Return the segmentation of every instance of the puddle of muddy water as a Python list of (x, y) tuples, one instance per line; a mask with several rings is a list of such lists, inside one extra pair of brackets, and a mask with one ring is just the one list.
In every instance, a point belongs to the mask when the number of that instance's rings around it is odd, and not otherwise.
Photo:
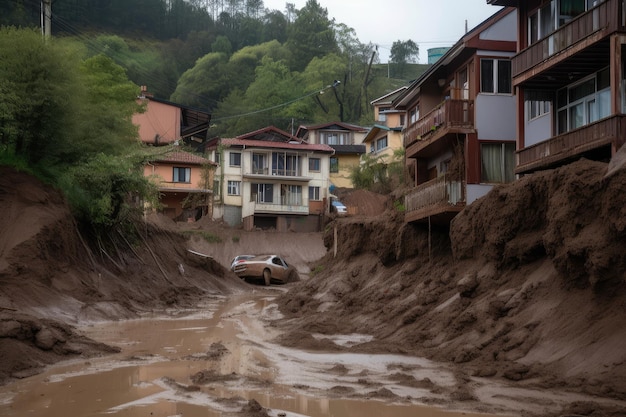
[[(46, 372), (0, 388), (0, 415), (7, 417), (115, 416), (120, 417), (224, 416), (239, 410), (249, 399), (254, 399), (276, 416), (280, 410), (290, 417), (304, 416), (319, 417), (437, 417), (470, 416), (474, 414), (448, 412), (435, 408), (415, 405), (407, 398), (419, 399), (426, 388), (400, 384), (389, 375), (428, 379), (441, 388), (455, 383), (452, 376), (434, 369), (433, 364), (422, 359), (388, 355), (325, 354), (287, 349), (270, 343), (272, 335), (255, 316), (278, 314), (272, 308), (271, 297), (246, 295), (207, 305), (206, 309), (177, 317), (155, 317), (119, 322), (98, 323), (82, 329), (90, 338), (122, 348), (120, 355), (67, 362), (50, 367)], [(337, 343), (355, 343), (368, 339), (366, 335), (337, 336)], [(368, 392), (376, 392), (384, 388), (395, 394), (393, 398), (368, 398)]]

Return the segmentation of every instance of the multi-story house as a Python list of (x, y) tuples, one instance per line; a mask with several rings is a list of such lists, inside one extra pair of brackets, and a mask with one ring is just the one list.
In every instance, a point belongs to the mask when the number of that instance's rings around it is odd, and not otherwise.
[(367, 130), (362, 127), (341, 122), (330, 122), (330, 123), (308, 126), (300, 126), (295, 135), (311, 144), (324, 144), (329, 146), (334, 150), (334, 154), (330, 156), (329, 174), (330, 188), (334, 187), (353, 188), (353, 184), (350, 176), (352, 168), (359, 165), (361, 155), (365, 153), (366, 149), (363, 144), (363, 140)]
[(515, 112), (516, 104), (511, 81), (511, 59), (516, 50), (517, 12), (515, 8), (503, 8), (467, 33), (424, 73), (393, 101), (393, 108), (407, 112), (403, 138), (406, 164), (414, 179), (414, 188), (405, 196), (406, 222), (425, 221), (446, 224), (462, 209), (491, 190), (494, 185), (514, 181), (515, 141), (516, 135)]
[(320, 231), (322, 224), (322, 215), (328, 211), (329, 183), (328, 175), (331, 156), (335, 150), (326, 144), (310, 144), (288, 133), (274, 127), (268, 127), (233, 138), (216, 138), (207, 142), (207, 153), (219, 162), (216, 178), (217, 186), (220, 190), (220, 202), (214, 206), (214, 218), (223, 218), (230, 226), (243, 225), (244, 230), (251, 230), (255, 228), (272, 229), (279, 231)]
[(393, 108), (393, 100), (407, 90), (408, 86), (404, 86), (370, 102), (374, 110), (375, 125), (368, 132), (363, 141), (366, 146), (367, 155), (377, 159), (380, 163), (387, 164), (394, 162), (395, 158), (394, 153), (398, 150), (403, 148), (403, 135), (402, 131), (406, 121), (406, 111)]
[(212, 216), (213, 198), (213, 185), (215, 168), (216, 164), (201, 156), (172, 148), (162, 154), (157, 155), (151, 162), (144, 165), (144, 175), (157, 185), (160, 195), (160, 211), (172, 219), (180, 221), (190, 221), (197, 220), (204, 216)]
[(195, 153), (182, 151), (177, 145), (184, 145), (188, 148), (202, 150), (208, 132), (211, 115), (206, 112), (153, 97), (143, 85), (138, 100), (144, 107), (144, 112), (133, 115), (133, 123), (138, 126), (139, 136), (142, 143), (160, 148), (153, 149), (155, 156), (150, 163), (144, 166), (144, 175), (157, 183), (160, 193), (161, 210), (170, 217), (177, 220), (199, 219), (201, 216), (212, 215), (212, 194), (214, 163)]
[(626, 106), (626, 70), (626, 3), (622, 0), (487, 0), (488, 4), (517, 7), (518, 15), (518, 52), (512, 59), (512, 82), (517, 98), (517, 158), (516, 173), (521, 175), (567, 163), (581, 157), (607, 161), (624, 143), (626, 136), (626, 125), (624, 117)]

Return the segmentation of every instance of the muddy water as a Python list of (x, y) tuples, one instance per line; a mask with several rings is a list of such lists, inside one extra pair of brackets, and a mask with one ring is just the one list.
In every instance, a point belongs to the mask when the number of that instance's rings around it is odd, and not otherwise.
[[(86, 360), (75, 360), (50, 367), (46, 372), (0, 388), (0, 416), (64, 417), (68, 416), (171, 417), (227, 416), (239, 410), (250, 399), (255, 399), (273, 415), (324, 417), (398, 417), (411, 416), (434, 417), (473, 416), (467, 413), (455, 413), (417, 405), (415, 400), (427, 394), (425, 390), (400, 384), (388, 379), (389, 375), (400, 372), (429, 379), (442, 388), (454, 384), (454, 377), (425, 360), (389, 355), (322, 354), (288, 349), (272, 344), (273, 330), (264, 327), (259, 317), (277, 317), (272, 293), (261, 291), (255, 294), (214, 301), (195, 311), (164, 312), (137, 320), (93, 324), (82, 329), (89, 336), (99, 341), (120, 347), (123, 351), (116, 355)], [(337, 335), (337, 343), (356, 343), (367, 339), (367, 335)], [(371, 392), (394, 393), (393, 399), (377, 396)]]

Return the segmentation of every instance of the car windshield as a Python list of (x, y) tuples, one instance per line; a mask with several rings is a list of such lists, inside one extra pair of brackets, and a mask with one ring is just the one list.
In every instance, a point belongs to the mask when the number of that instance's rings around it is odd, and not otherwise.
[(272, 256), (268, 255), (262, 255), (254, 257), (254, 260), (263, 261), (267, 260)]

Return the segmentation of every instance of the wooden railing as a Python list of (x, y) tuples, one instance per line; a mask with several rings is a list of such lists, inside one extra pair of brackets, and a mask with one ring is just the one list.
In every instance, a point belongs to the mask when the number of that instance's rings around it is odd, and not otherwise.
[(556, 31), (523, 50), (512, 59), (512, 75), (515, 77), (552, 56), (585, 39), (595, 32), (602, 30), (611, 33), (621, 27), (620, 18), (621, 3), (625, 0), (607, 0), (557, 29)]
[(416, 211), (430, 206), (443, 204), (456, 205), (465, 202), (465, 189), (463, 181), (451, 181), (444, 175), (420, 185), (411, 190), (405, 197), (405, 206), (406, 212)]
[(473, 114), (473, 101), (469, 100), (457, 100), (449, 99), (444, 101), (416, 122), (405, 129), (404, 136), (404, 147), (406, 148), (416, 141), (424, 139), (434, 134), (437, 130), (448, 127), (463, 127), (472, 128), (474, 119)]
[(559, 161), (608, 144), (614, 144), (616, 149), (622, 146), (626, 137), (626, 115), (615, 115), (552, 138), (546, 141), (530, 146), (518, 151), (518, 163), (516, 172), (525, 172), (541, 166), (548, 166)]

